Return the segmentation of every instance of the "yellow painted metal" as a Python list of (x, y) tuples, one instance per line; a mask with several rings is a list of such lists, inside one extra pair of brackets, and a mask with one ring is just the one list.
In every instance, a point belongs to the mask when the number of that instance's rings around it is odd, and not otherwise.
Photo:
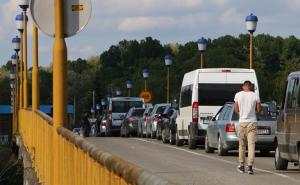
[(20, 71), (20, 75), (19, 90), (19, 107), (22, 108), (23, 108), (23, 33), (20, 33), (20, 55), (19, 59), (20, 67), (19, 66)]
[[(66, 122), (67, 118), (66, 108), (67, 109), (67, 75), (67, 49), (64, 37), (64, 16), (63, 7), (64, 1), (60, 0), (54, 0), (54, 7), (55, 37), (53, 51), (53, 125), (55, 129), (59, 128)], [(53, 185), (63, 184), (62, 179), (65, 170), (60, 162), (60, 159), (63, 158), (62, 148), (54, 147), (53, 150), (53, 162), (54, 168), (52, 169), (53, 177), (52, 175), (53, 181)], [(55, 146), (58, 146), (60, 143), (60, 138), (56, 132), (53, 132), (53, 141)], [(56, 169), (61, 169), (61, 173)]]
[(24, 98), (23, 96), (24, 100), (24, 108), (27, 108), (28, 106), (28, 84), (27, 61), (27, 57), (28, 59), (27, 54), (27, 21), (26, 16), (27, 18), (26, 11), (23, 11), (23, 17), (26, 17), (23, 19), (24, 25), (24, 51), (23, 55), (24, 59), (24, 77), (23, 82), (24, 94)]
[(249, 67), (251, 69), (253, 69), (253, 33), (249, 33), (250, 37), (250, 46), (249, 50), (250, 48), (249, 57), (249, 64), (250, 62)]
[(34, 110), (38, 110), (39, 108), (40, 95), (39, 90), (39, 76), (38, 59), (38, 29), (34, 24), (33, 27), (33, 55), (32, 80), (32, 109)]

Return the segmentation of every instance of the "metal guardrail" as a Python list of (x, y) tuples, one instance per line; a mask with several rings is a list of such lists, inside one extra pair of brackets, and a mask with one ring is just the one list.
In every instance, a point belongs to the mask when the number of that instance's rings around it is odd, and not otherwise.
[[(24, 109), (19, 111), (19, 128), (21, 136), (30, 155), (37, 175), (41, 184), (52, 185), (56, 185), (57, 182), (62, 185), (135, 185), (171, 185), (174, 184), (160, 177), (150, 173), (124, 160), (109, 153), (103, 151), (94, 145), (88, 142), (76, 134), (62, 127), (55, 130), (52, 124), (52, 119), (43, 113), (36, 111), (26, 110)], [(58, 168), (55, 168), (52, 155), (54, 151), (58, 151), (60, 157), (59, 159)], [(54, 146), (53, 138), (54, 134), (58, 134), (58, 146)], [(53, 178), (54, 169), (59, 172), (59, 180)]]

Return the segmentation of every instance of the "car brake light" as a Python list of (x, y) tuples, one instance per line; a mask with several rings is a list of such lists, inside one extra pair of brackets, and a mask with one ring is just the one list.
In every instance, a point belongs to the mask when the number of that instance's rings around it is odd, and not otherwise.
[(112, 112), (110, 110), (108, 113), (109, 119), (112, 119)]
[(235, 125), (232, 123), (227, 123), (226, 126), (225, 131), (228, 132), (235, 132), (236, 130), (235, 129)]
[(193, 102), (192, 109), (192, 122), (194, 123), (198, 123), (199, 113), (199, 106), (198, 102)]

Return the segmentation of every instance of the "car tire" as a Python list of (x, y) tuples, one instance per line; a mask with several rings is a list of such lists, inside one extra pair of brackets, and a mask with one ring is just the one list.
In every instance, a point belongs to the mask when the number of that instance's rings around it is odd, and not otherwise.
[(176, 143), (176, 136), (172, 131), (172, 129), (169, 129), (169, 134), (170, 138), (169, 136), (169, 142), (171, 145), (175, 145)]
[(300, 147), (298, 147), (298, 166), (300, 172)]
[(166, 137), (166, 130), (168, 129), (164, 128), (162, 131), (162, 142), (166, 144), (167, 143), (169, 142), (167, 138)]
[(218, 138), (218, 155), (221, 156), (225, 156), (227, 153), (227, 149), (226, 151), (223, 147), (222, 141), (220, 135)]
[(208, 136), (206, 134), (205, 141), (205, 152), (208, 153), (214, 153), (214, 149), (213, 148), (209, 146)]
[(179, 139), (178, 132), (177, 130), (176, 133), (176, 146), (183, 146), (183, 140)]
[(125, 127), (124, 132), (124, 136), (127, 137), (128, 137), (129, 134), (127, 132), (127, 127)]
[(196, 140), (191, 138), (190, 133), (188, 136), (188, 148), (191, 149), (196, 149)]
[(161, 140), (161, 137), (159, 133), (159, 129), (157, 127), (156, 134), (156, 138), (157, 140)]
[(275, 165), (275, 169), (278, 170), (287, 170), (288, 164), (288, 160), (281, 158), (280, 153), (278, 146), (277, 145), (275, 152), (275, 161), (274, 159)]
[(155, 139), (155, 133), (157, 133), (152, 130), (152, 125), (150, 128), (150, 135), (151, 139)]

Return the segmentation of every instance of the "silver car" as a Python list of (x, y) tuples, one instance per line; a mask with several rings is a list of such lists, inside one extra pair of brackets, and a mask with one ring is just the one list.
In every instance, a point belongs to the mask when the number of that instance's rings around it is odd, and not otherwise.
[(153, 109), (152, 105), (148, 105), (143, 114), (143, 117), (139, 120), (138, 127), (138, 136), (141, 137), (145, 137), (147, 133), (146, 129), (147, 121), (150, 117), (150, 115)]
[(169, 106), (172, 104), (168, 104), (164, 103), (165, 104), (156, 104), (153, 109), (151, 113), (149, 118), (147, 119), (146, 128), (146, 133), (147, 137), (151, 137), (153, 139), (157, 138), (156, 137), (157, 125), (160, 118), (161, 120), (161, 116), (167, 106)]
[[(212, 153), (216, 148), (219, 156), (225, 155), (230, 150), (237, 150), (239, 145), (238, 140), (237, 131), (238, 133), (238, 123), (239, 117), (238, 113), (234, 113), (234, 103), (226, 103), (220, 110), (212, 120), (208, 122), (207, 135), (206, 134), (205, 151), (208, 153)], [(267, 105), (263, 103), (262, 107), (262, 111), (259, 113), (257, 113), (257, 130), (256, 145), (256, 149), (265, 154), (270, 151), (275, 150), (275, 145), (274, 140), (275, 136), (275, 132), (277, 128), (277, 122), (275, 118), (271, 116)]]

